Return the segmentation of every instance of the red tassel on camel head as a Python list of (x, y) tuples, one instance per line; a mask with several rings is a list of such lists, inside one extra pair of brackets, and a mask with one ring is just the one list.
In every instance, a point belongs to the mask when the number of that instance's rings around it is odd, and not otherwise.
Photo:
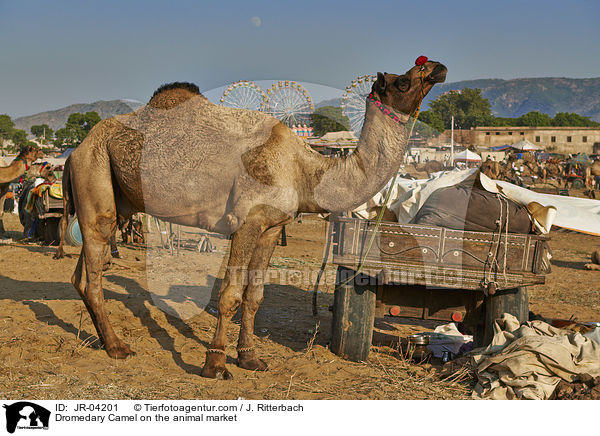
[(420, 56), (416, 59), (415, 64), (415, 65), (420, 66), (424, 64), (428, 61), (428, 58), (425, 56)]

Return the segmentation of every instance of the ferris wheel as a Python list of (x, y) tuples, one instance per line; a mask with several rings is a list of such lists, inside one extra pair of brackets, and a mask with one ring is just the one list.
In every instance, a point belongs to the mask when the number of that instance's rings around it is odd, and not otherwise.
[(242, 80), (229, 85), (228, 87), (224, 92), (220, 100), (221, 103), (226, 106), (236, 108), (263, 111), (266, 109), (267, 100), (267, 96), (257, 84), (251, 81)]
[(284, 123), (289, 127), (296, 125), (310, 124), (310, 116), (314, 111), (314, 106), (311, 98), (307, 91), (299, 84), (293, 81), (285, 80), (273, 84), (271, 88), (267, 89), (267, 112)]
[(366, 105), (365, 101), (367, 96), (370, 92), (373, 84), (377, 78), (375, 75), (362, 75), (352, 81), (346, 88), (346, 90), (342, 99), (342, 111), (348, 118), (350, 122), (350, 126), (357, 136), (359, 136), (363, 126), (365, 115)]

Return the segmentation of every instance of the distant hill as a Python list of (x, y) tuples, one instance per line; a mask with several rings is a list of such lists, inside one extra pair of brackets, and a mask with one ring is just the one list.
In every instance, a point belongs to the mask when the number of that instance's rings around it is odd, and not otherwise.
[(340, 107), (342, 102), (342, 98), (337, 98), (335, 99), (323, 100), (318, 103), (315, 104), (315, 109), (317, 109), (321, 107), (328, 106)]
[(548, 114), (553, 117), (557, 112), (573, 112), (589, 117), (595, 121), (600, 121), (600, 78), (581, 79), (559, 78), (527, 78), (510, 80), (494, 79), (486, 79), (439, 84), (434, 87), (426, 99), (426, 104), (446, 91), (467, 88), (478, 88), (482, 90), (482, 95), (490, 101), (492, 113), (496, 116), (503, 117), (518, 117), (530, 111), (537, 111)]
[(28, 134), (32, 125), (37, 125), (46, 124), (55, 131), (64, 126), (70, 114), (78, 112), (83, 113), (93, 111), (97, 112), (102, 119), (110, 118), (115, 115), (129, 113), (143, 105), (141, 103), (131, 100), (112, 100), (110, 101), (99, 101), (87, 104), (75, 104), (59, 109), (17, 118), (13, 120), (16, 128), (25, 130)]
[[(548, 114), (553, 117), (557, 112), (573, 112), (589, 117), (595, 121), (600, 121), (600, 78), (581, 79), (561, 78), (526, 78), (509, 80), (497, 79), (484, 79), (437, 84), (427, 96), (422, 109), (427, 109), (429, 101), (433, 100), (445, 92), (467, 88), (478, 88), (482, 90), (482, 95), (490, 101), (492, 113), (496, 116), (503, 117), (518, 117), (530, 111), (537, 111)], [(314, 106), (319, 107), (327, 105), (339, 106), (342, 99), (334, 99), (320, 102)]]

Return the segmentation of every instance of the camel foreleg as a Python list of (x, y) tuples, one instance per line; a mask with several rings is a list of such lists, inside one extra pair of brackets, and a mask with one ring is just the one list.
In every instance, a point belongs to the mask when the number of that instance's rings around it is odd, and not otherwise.
[(232, 318), (242, 303), (243, 292), (248, 278), (247, 270), (256, 246), (261, 235), (265, 230), (261, 221), (255, 218), (249, 218), (232, 236), (230, 256), (224, 280), (219, 293), (219, 298), (216, 330), (210, 347), (207, 351), (205, 364), (202, 371), (202, 376), (210, 378), (229, 379), (233, 378), (232, 374), (226, 368), (226, 360), (227, 332)]
[(255, 354), (254, 343), (254, 326), (255, 316), (258, 309), (263, 300), (265, 276), (266, 271), (276, 245), (282, 231), (282, 227), (278, 226), (266, 230), (260, 237), (253, 254), (248, 269), (248, 284), (244, 290), (241, 308), (242, 314), (241, 326), (237, 348), (238, 356), (237, 365), (242, 368), (246, 369), (263, 371), (267, 369), (267, 364), (262, 360), (257, 358)]

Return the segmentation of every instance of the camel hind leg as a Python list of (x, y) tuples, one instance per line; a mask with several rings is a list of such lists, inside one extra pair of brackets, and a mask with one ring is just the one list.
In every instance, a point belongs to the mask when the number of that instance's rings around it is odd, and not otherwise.
[[(106, 184), (97, 183), (101, 176), (96, 178), (91, 177), (87, 174), (77, 177), (73, 174), (72, 187), (75, 204), (83, 240), (82, 255), (79, 260), (73, 279), (73, 283), (80, 294), (89, 312), (98, 334), (104, 345), (109, 356), (113, 358), (124, 358), (134, 353), (115, 333), (106, 313), (102, 285), (102, 274), (108, 252), (108, 242), (116, 227), (117, 216), (113, 190), (110, 183)], [(83, 290), (83, 269), (85, 267), (86, 285)]]
[[(82, 298), (90, 314), (99, 336), (104, 343), (106, 352), (113, 358), (125, 358), (133, 353), (127, 344), (124, 343), (115, 333), (106, 313), (104, 302), (104, 296), (102, 286), (102, 275), (108, 253), (108, 248), (107, 241), (110, 237), (110, 232), (107, 236), (105, 232), (102, 239), (97, 240), (98, 232), (94, 229), (82, 229), (84, 241), (83, 254), (86, 277), (86, 285)], [(99, 217), (98, 222), (107, 221), (99, 226), (109, 227), (111, 225), (107, 218), (103, 217)]]

